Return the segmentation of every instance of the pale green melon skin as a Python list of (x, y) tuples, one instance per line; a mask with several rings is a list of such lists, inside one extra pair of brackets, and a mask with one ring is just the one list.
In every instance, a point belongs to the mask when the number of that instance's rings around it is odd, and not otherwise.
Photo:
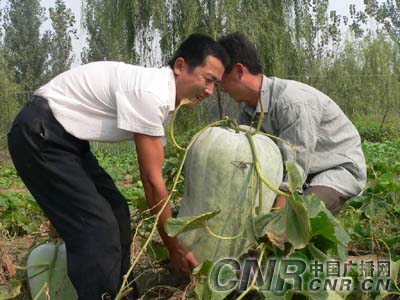
[[(254, 171), (253, 156), (249, 142), (244, 132), (237, 133), (233, 130), (223, 127), (211, 127), (201, 134), (189, 150), (185, 165), (185, 182), (183, 202), (178, 217), (192, 216), (216, 210), (221, 210), (220, 214), (208, 221), (209, 226), (213, 232), (221, 236), (228, 237), (236, 236), (239, 232), (244, 234), (239, 238), (234, 240), (223, 240), (213, 237), (204, 229), (198, 229), (179, 235), (180, 240), (192, 251), (199, 262), (207, 260), (214, 261), (224, 257), (236, 257), (244, 251), (247, 242), (244, 230), (259, 203), (257, 177), (255, 182), (253, 195), (250, 195), (250, 180)], [(263, 135), (257, 134), (253, 137), (263, 176), (275, 187), (279, 187), (283, 176), (283, 170), (282, 157), (278, 147), (271, 139)], [(263, 183), (262, 188), (262, 214), (269, 213), (277, 195), (269, 189)], [(239, 162), (245, 162), (248, 167), (240, 166)]]
[[(36, 265), (48, 264), (49, 266), (55, 257), (54, 267), (43, 272), (29, 279), (29, 284), (32, 298), (33, 300), (42, 288), (46, 281), (49, 283), (49, 289), (50, 299), (63, 300), (74, 300), (78, 299), (77, 293), (70, 280), (67, 274), (66, 253), (65, 243), (57, 244), (53, 242), (48, 242), (43, 244), (42, 244), (32, 250), (29, 255), (27, 263), (28, 271), (28, 277), (30, 277), (44, 269), (44, 267), (33, 267)], [(43, 293), (36, 299), (41, 300), (46, 300), (46, 293)], [(51, 274), (51, 279), (49, 282), (49, 277)]]

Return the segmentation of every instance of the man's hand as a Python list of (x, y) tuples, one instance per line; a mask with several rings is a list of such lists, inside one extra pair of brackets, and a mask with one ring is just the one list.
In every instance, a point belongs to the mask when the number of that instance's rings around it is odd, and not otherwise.
[(199, 265), (198, 261), (197, 261), (192, 252), (187, 249), (182, 245), (179, 243), (177, 247), (178, 248), (171, 249), (170, 252), (170, 257), (172, 266), (175, 271), (183, 273), (189, 276), (192, 274), (192, 270)]
[(281, 195), (277, 196), (274, 206), (274, 208), (285, 208), (286, 206), (286, 198), (287, 197)]

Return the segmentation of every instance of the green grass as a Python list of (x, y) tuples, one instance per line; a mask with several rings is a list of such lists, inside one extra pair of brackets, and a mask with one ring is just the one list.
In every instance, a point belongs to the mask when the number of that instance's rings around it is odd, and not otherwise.
[(382, 123), (382, 117), (370, 117), (363, 116), (354, 119), (353, 121), (359, 132), (363, 141), (375, 142), (392, 141), (400, 139), (400, 124), (398, 118), (388, 118)]
[(368, 177), (367, 188), (363, 195), (350, 200), (347, 205), (342, 211), (339, 218), (352, 238), (351, 249), (354, 253), (375, 253), (384, 256), (391, 256), (395, 260), (400, 258), (400, 232), (398, 228), (400, 221), (400, 140), (396, 142), (388, 141), (380, 143), (365, 142), (363, 146), (368, 168)]
[(21, 189), (25, 187), (22, 181), (17, 174), (16, 169), (13, 167), (0, 166), (0, 190)]

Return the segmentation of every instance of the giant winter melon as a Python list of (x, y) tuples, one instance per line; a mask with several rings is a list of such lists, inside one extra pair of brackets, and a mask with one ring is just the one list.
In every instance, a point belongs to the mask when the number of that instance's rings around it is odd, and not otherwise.
[[(225, 240), (214, 237), (205, 229), (198, 229), (184, 233), (179, 236), (182, 242), (193, 251), (196, 258), (201, 262), (207, 259), (213, 261), (223, 257), (237, 257), (245, 248), (247, 239), (245, 229), (257, 210), (264, 214), (270, 212), (277, 195), (264, 185), (260, 186), (256, 175), (252, 150), (245, 132), (237, 132), (232, 129), (224, 127), (211, 127), (203, 132), (197, 139), (189, 150), (187, 159), (185, 163), (185, 182), (183, 202), (178, 217), (193, 216), (212, 211), (221, 210), (220, 214), (208, 221), (208, 225), (212, 232), (222, 237), (234, 237), (240, 235), (235, 239)], [(281, 154), (276, 144), (265, 135), (253, 134), (256, 151), (263, 175), (273, 186), (278, 187), (282, 181), (283, 173), (283, 166)], [(259, 201), (259, 192), (261, 188), (262, 201)]]
[(32, 299), (43, 300), (49, 299), (62, 300), (75, 300), (79, 298), (67, 274), (66, 251), (65, 244), (61, 242), (47, 242), (36, 247), (30, 252), (27, 263), (29, 283)]

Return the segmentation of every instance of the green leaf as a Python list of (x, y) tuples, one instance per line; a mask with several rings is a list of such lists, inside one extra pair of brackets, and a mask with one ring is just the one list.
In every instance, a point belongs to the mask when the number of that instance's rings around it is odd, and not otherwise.
[(262, 293), (265, 299), (272, 300), (285, 300), (285, 297), (281, 295), (277, 295), (272, 291), (262, 291)]
[[(193, 271), (193, 275), (199, 280), (194, 290), (195, 296), (196, 294), (196, 299), (203, 300), (222, 300), (226, 298), (231, 292), (232, 294), (232, 289), (227, 291), (215, 291), (210, 287), (209, 282), (210, 273), (213, 267), (213, 263), (209, 261), (205, 261)], [(237, 280), (236, 272), (232, 268), (224, 267), (218, 275), (218, 278), (221, 283), (229, 282), (231, 280)]]
[[(391, 260), (390, 262), (391, 266), (391, 278), (396, 284), (397, 286), (399, 272), (400, 270), (400, 260), (394, 261)], [(396, 285), (397, 290), (399, 290), (399, 289)]]
[(293, 161), (286, 161), (286, 163), (285, 164), (289, 179), (289, 188), (292, 194), (297, 192), (295, 191), (297, 191), (302, 189), (303, 181), (302, 177), (295, 164)]
[(383, 238), (383, 240), (387, 245), (389, 248), (393, 248), (396, 244), (400, 244), (400, 236), (394, 236), (396, 237)]
[(192, 230), (205, 227), (207, 221), (220, 213), (220, 209), (216, 211), (210, 212), (195, 216), (179, 218), (172, 218), (168, 219), (165, 225), (165, 230), (169, 236), (174, 237), (182, 233)]
[(160, 260), (167, 259), (169, 256), (167, 248), (163, 245), (156, 242), (151, 242), (148, 246), (148, 253), (151, 258), (155, 260)]
[(337, 221), (336, 219), (326, 207), (323, 201), (322, 201), (317, 197), (313, 195), (302, 198), (307, 211), (311, 219), (311, 238), (315, 241), (317, 236), (323, 237), (318, 241), (323, 241), (323, 244), (319, 243), (317, 248), (322, 247), (325, 252), (330, 249), (342, 259), (345, 259), (346, 253), (346, 246), (350, 239), (349, 235)]
[(18, 281), (14, 281), (6, 285), (0, 285), (0, 300), (5, 300), (12, 299), (16, 297), (21, 293), (20, 288), (21, 290), (21, 283)]
[(317, 197), (313, 194), (303, 197), (303, 202), (306, 209), (310, 218), (315, 218), (322, 210), (327, 209), (326, 208), (323, 202)]
[(267, 225), (271, 226), (271, 223), (275, 223), (282, 215), (282, 210), (277, 210), (279, 211), (274, 211), (270, 213), (260, 216), (255, 217), (254, 219), (254, 223), (255, 233), (257, 237), (260, 237), (265, 235)]
[(247, 240), (251, 243), (257, 244), (257, 240), (256, 233), (253, 226), (252, 220), (250, 220), (250, 221), (246, 223), (245, 235)]
[(237, 280), (237, 277), (236, 270), (233, 269), (230, 265), (226, 265), (226, 266), (222, 268), (218, 275), (218, 278), (221, 284), (224, 285), (228, 283), (232, 280)]
[(336, 239), (334, 225), (328, 217), (324, 212), (320, 212), (315, 218), (311, 219), (312, 236), (317, 236), (319, 235), (324, 237), (325, 238), (334, 242), (338, 242), (337, 237)]
[(383, 290), (379, 291), (379, 295), (374, 299), (376, 300), (380, 300), (387, 299), (386, 297), (390, 295), (400, 295), (400, 290), (398, 286), (397, 286), (399, 270), (400, 270), (400, 260), (396, 261), (391, 260), (390, 263), (390, 268), (391, 272), (390, 279), (391, 281), (389, 290)]
[(325, 262), (329, 260), (330, 259), (327, 255), (314, 245), (314, 243), (309, 243), (308, 246), (308, 248), (311, 254), (317, 261), (321, 262)]
[(212, 261), (206, 260), (205, 261), (196, 267), (193, 271), (193, 275), (204, 275), (208, 276), (208, 275), (210, 272), (213, 265)]
[(303, 248), (307, 245), (310, 238), (310, 232), (311, 230), (310, 221), (306, 210), (299, 195), (294, 194), (294, 197), (287, 198), (287, 207), (285, 208), (286, 214), (286, 232), (288, 240), (292, 244), (294, 249), (299, 249)]

